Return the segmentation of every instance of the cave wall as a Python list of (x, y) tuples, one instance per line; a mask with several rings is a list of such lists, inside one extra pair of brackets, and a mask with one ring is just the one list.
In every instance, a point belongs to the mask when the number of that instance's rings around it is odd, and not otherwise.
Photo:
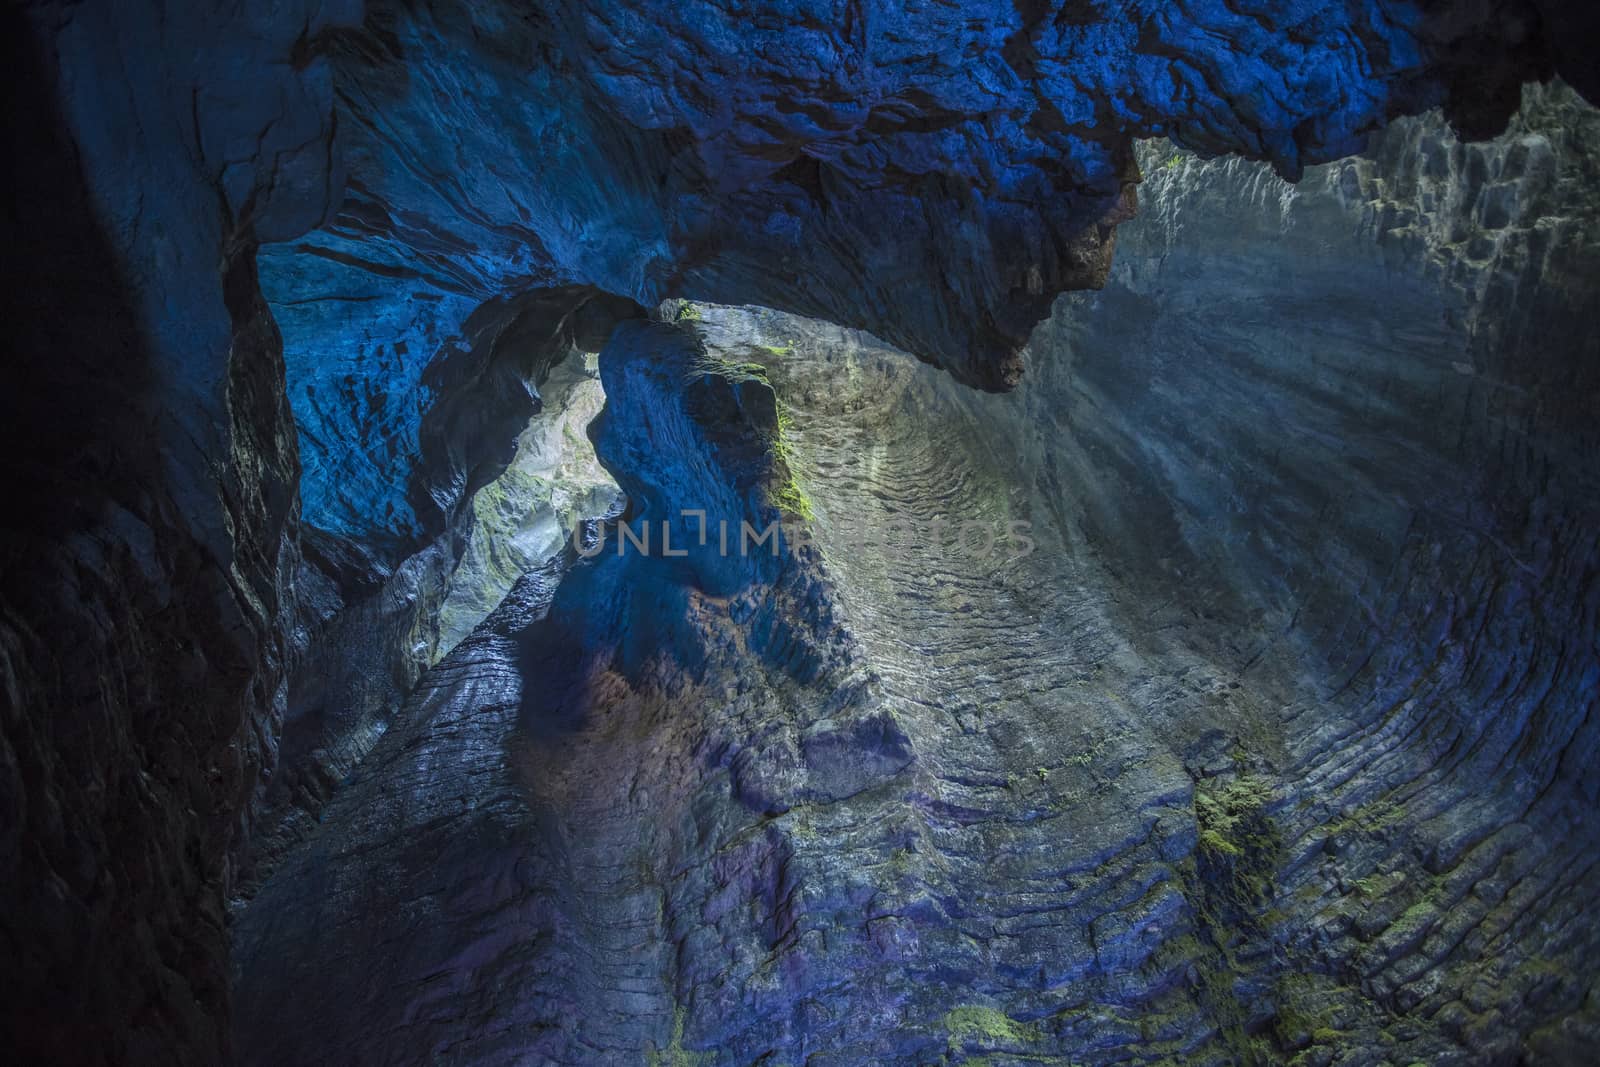
[(584, 520), (599, 518), (618, 506), (619, 490), (610, 474), (600, 465), (588, 436), (588, 427), (606, 402), (597, 370), (591, 369), (594, 355), (574, 351), (554, 369), (541, 390), (544, 407), (517, 438), (517, 453), (502, 475), (472, 497), (469, 542), (451, 579), (450, 591), (438, 614), (441, 653), (449, 651), (490, 615), (520, 577), (561, 552), (571, 534)]
[[(1435, 734), (1438, 758), (1463, 761), (1526, 803), (1556, 787), (1592, 797), (1584, 725), (1592, 698), (1595, 493), (1596, 342), (1586, 323), (1597, 254), (1593, 196), (1596, 114), (1566, 88), (1533, 89), (1506, 134), (1487, 144), (1463, 144), (1436, 118), (1398, 121), (1363, 156), (1314, 170), (1292, 187), (1252, 165), (1147, 149), (1146, 216), (1127, 235), (1128, 255), (1103, 294), (1069, 297), (1034, 345), (1041, 386), (1025, 417), (1054, 420), (1082, 449), (1075, 468), (1054, 470), (1083, 501), (1085, 527), (1122, 572), (1154, 588), (1178, 582), (1207, 590), (1211, 601), (1274, 635), (1261, 651), (1288, 643), (1326, 661), (1317, 681), (1332, 702), (1363, 689), (1364, 715), (1383, 715), (1387, 731)], [(1194, 417), (1199, 398), (1212, 399), (1205, 419)], [(1051, 392), (1071, 380), (1069, 405)]]
[[(1502, 139), (1461, 145), (1437, 116), (1396, 124), (1362, 157), (1312, 170), (1293, 187), (1264, 167), (1143, 145), (1146, 214), (1124, 227), (1119, 264), (1101, 293), (1063, 297), (1026, 352), (1029, 374), (1014, 394), (983, 396), (859, 332), (764, 310), (693, 306), (614, 351), (654, 387), (617, 385), (600, 437), (631, 427), (633, 447), (601, 452), (648, 516), (725, 494), (698, 438), (675, 421), (680, 334), (690, 330), (723, 375), (777, 394), (782, 456), (806, 512), (807, 546), (723, 591), (692, 562), (601, 556), (563, 578), (534, 577), (424, 682), (319, 834), (240, 916), (240, 1041), (265, 1063), (338, 1054), (414, 1062), (445, 1054), (471, 1060), (925, 1063), (970, 1061), (1584, 1063), (1596, 1032), (1591, 708), (1596, 674), (1592, 433), (1594, 342), (1583, 321), (1593, 288), (1595, 113), (1563, 88), (1531, 94)], [(962, 550), (952, 528), (1029, 521), (1032, 552)]]
[[(1123, 229), (1117, 269), (1101, 294), (1065, 296), (1031, 343), (1028, 380), (998, 411), (961, 396), (994, 448), (1015, 449), (1039, 499), (1049, 502), (1080, 552), (1102, 560), (1124, 603), (1121, 624), (1151, 656), (1176, 643), (1199, 650), (1247, 693), (1268, 694), (1282, 719), (1233, 731), (1247, 752), (1285, 746), (1275, 770), (1255, 773), (1282, 782), (1277, 909), (1298, 914), (1266, 939), (1304, 975), (1298, 1026), (1332, 1021), (1341, 1055), (1375, 1030), (1383, 1041), (1431, 1024), (1453, 1045), (1421, 1057), (1429, 1062), (1583, 1062), (1594, 1025), (1591, 933), (1582, 915), (1592, 873), (1597, 523), (1593, 477), (1596, 342), (1587, 323), (1595, 276), (1595, 112), (1565, 88), (1531, 90), (1505, 135), (1487, 144), (1461, 144), (1437, 116), (1396, 122), (1362, 156), (1311, 170), (1296, 187), (1247, 162), (1202, 160), (1158, 143), (1141, 147), (1143, 217)], [(1340, 984), (1357, 987), (1371, 1017), (1337, 1008)], [(1516, 1019), (1555, 1015), (1518, 1039)], [(1018, 424), (1044, 428), (1039, 439), (1015, 433)], [(1261, 981), (1248, 963), (1240, 981)]]
[(320, 528), (370, 541), (410, 541), (429, 530), (434, 477), (411, 445), (440, 390), (469, 315), (509, 297), (550, 286), (587, 285), (650, 308), (667, 296), (770, 306), (866, 329), (984, 389), (1014, 386), (1021, 368), (1016, 355), (1059, 291), (1100, 284), (1111, 262), (1114, 225), (1132, 213), (1133, 137), (1169, 135), (1196, 149), (1268, 160), (1285, 173), (1352, 152), (1388, 117), (1446, 104), (1453, 120), (1483, 136), (1496, 132), (1515, 108), (1523, 80), (1550, 77), (1581, 14), (1578, 3), (1460, 3), (1249, 5), (1138, 3), (1101, 11), (1074, 3), (865, 5), (849, 0), (777, 5), (754, 18), (736, 6), (661, 2), (544, 5), (373, 0), (360, 29), (326, 41), (338, 90), (339, 137), (350, 175), (338, 217), (312, 235), (263, 250), (263, 283), (285, 334), (292, 396), (301, 421), (308, 519)]
[(311, 9), (162, 11), (155, 4), (8, 7), (5, 48), (18, 90), (7, 97), (14, 191), (5, 217), (6, 277), (16, 340), (1, 425), (15, 466), (3, 542), (3, 848), (4, 1033), (12, 1056), (35, 1063), (219, 1062), (229, 1058), (227, 953), (222, 904), (258, 775), (274, 761), (291, 606), (298, 470), (277, 329), (257, 289), (253, 244), (316, 226), (331, 208), (331, 85), (327, 65), (298, 51), (310, 37), (352, 13), (332, 4)]
[[(598, 453), (629, 495), (630, 512), (605, 526), (608, 548), (598, 548), (594, 528), (562, 557), (525, 576), (488, 620), (424, 677), (393, 726), (326, 811), (323, 829), (277, 871), (237, 918), (240, 1047), (259, 1062), (300, 1062), (318, 1058), (611, 1059), (645, 1054), (644, 1037), (672, 1044), (675, 936), (662, 928), (694, 925), (694, 913), (663, 914), (687, 876), (692, 897), (712, 892), (721, 876), (695, 869), (701, 820), (746, 822), (752, 808), (854, 791), (906, 761), (902, 745), (855, 679), (820, 708), (795, 715), (811, 728), (805, 760), (795, 718), (770, 719), (775, 696), (822, 677), (850, 681), (848, 638), (834, 629), (812, 577), (790, 545), (725, 558), (667, 505), (690, 497), (706, 509), (710, 527), (749, 520), (759, 528), (776, 516), (769, 490), (786, 472), (770, 445), (778, 429), (774, 393), (765, 376), (709, 356), (686, 326), (625, 324), (600, 356), (608, 410), (592, 431)], [(743, 770), (748, 796), (727, 795), (732, 745), (751, 729), (777, 732), (791, 747), (779, 767)], [(683, 556), (617, 555), (618, 521), (656, 539), (665, 519)], [(699, 767), (704, 755), (722, 749), (716, 791), (705, 790)], [(879, 761), (861, 757), (853, 739), (888, 732)], [(735, 647), (754, 655), (737, 684), (725, 674)], [(781, 859), (758, 844), (749, 857), (773, 875)], [(740, 914), (728, 919), (741, 932), (778, 920)]]
[[(1412, 12), (1396, 22), (1338, 4), (1278, 22), (1204, 8), (1132, 10), (1104, 20), (1050, 10), (978, 13), (956, 29), (947, 12), (872, 11), (815, 32), (810, 11), (772, 13), (762, 64), (746, 65), (733, 14), (713, 8), (685, 17), (673, 5), (601, 12), (578, 6), (524, 14), (493, 4), (368, 5), (361, 28), (320, 38), (337, 86), (339, 147), (348, 175), (338, 214), (317, 232), (262, 248), (263, 290), (285, 335), (289, 396), (297, 417), (307, 524), (341, 544), (318, 552), (346, 564), (301, 575), (315, 606), (297, 638), (307, 651), (287, 708), (294, 760), (263, 794), (291, 825), (307, 826), (437, 652), (431, 623), (464, 545), (460, 509), (510, 460), (512, 439), (539, 405), (536, 382), (573, 330), (598, 349), (611, 323), (672, 292), (767, 303), (872, 327), (970, 382), (994, 388), (1015, 381), (1017, 348), (1060, 287), (1099, 283), (1110, 263), (1111, 227), (1130, 210), (1131, 132), (1168, 132), (1198, 146), (1265, 157), (1287, 172), (1356, 144), (1361, 130), (1389, 113), (1447, 100), (1459, 120), (1491, 127), (1522, 76), (1549, 70), (1542, 43), (1554, 30), (1528, 13)], [(1459, 79), (1454, 49), (1468, 49), (1503, 18), (1521, 43)], [(818, 55), (856, 58), (819, 79)], [(1107, 103), (1085, 112), (1082, 93), (1093, 88)], [(979, 65), (953, 59), (956, 46), (985, 57)], [(775, 44), (792, 33), (809, 44), (795, 52)], [(673, 48), (634, 50), (664, 36)], [(1329, 31), (1311, 45), (1295, 34)]]
[[(301, 447), (321, 456), (314, 436), (331, 401), (353, 433), (336, 448), (345, 466), (331, 477), (339, 491), (325, 500), (311, 494), (312, 515), (300, 522), (300, 555), (290, 578), (295, 613), (290, 619), (286, 697), (273, 734), (279, 739), (277, 766), (258, 783), (251, 803), (254, 834), (241, 861), (236, 896), (250, 896), (285, 853), (314, 832), (323, 807), (383, 733), (421, 675), (493, 609), (521, 572), (544, 562), (566, 538), (536, 558), (512, 550), (514, 574), (484, 567), (507, 524), (534, 520), (539, 507), (516, 477), (519, 443), (526, 435), (561, 434), (561, 408), (572, 370), (558, 375), (547, 420), (542, 389), (578, 345), (597, 348), (619, 320), (641, 314), (633, 304), (579, 287), (534, 290), (477, 305), (424, 367), (420, 391), (396, 381), (375, 392), (336, 358), (286, 368), (288, 393)], [(493, 497), (504, 499), (508, 513), (497, 524), (489, 512)]]
[(584, 353), (571, 352), (549, 372), (538, 394), (539, 411), (516, 438), (516, 455), (498, 478), (459, 501), (445, 530), (390, 570), (373, 551), (303, 522), (294, 586), (297, 615), (290, 635), (291, 663), (276, 766), (257, 788), (250, 843), (233, 886), (235, 905), (252, 895), (284, 856), (316, 832), (324, 808), (382, 736), (424, 673), (490, 615), (523, 574), (537, 570), (561, 552), (571, 532), (584, 520), (604, 515), (616, 505), (617, 485), (595, 459), (585, 428), (603, 403), (603, 391), (585, 366)]
[[(1015, 381), (1015, 351), (1060, 287), (1100, 282), (1131, 174), (1130, 130), (1173, 133), (1193, 146), (1268, 157), (1286, 170), (1346, 151), (1371, 120), (1441, 102), (1474, 133), (1491, 131), (1522, 78), (1576, 65), (1577, 5), (1407, 5), (1391, 21), (1356, 3), (1299, 7), (1294, 25), (1210, 5), (1136, 7), (1110, 21), (1047, 5), (1010, 11), (784, 9), (746, 41), (722, 9), (652, 5), (525, 16), (501, 6), (271, 5), (34, 4), (6, 16), (17, 83), (7, 114), (21, 160), (7, 225), (8, 285), (21, 308), (16, 387), (5, 394), (7, 447), (22, 471), (4, 542), (5, 846), (6, 1029), (33, 1060), (217, 1062), (228, 1058), (221, 907), (290, 704), (289, 665), (358, 600), (393, 593), (305, 574), (298, 544), (298, 452), (314, 475), (312, 524), (335, 533), (378, 586), (447, 535), (463, 500), (503, 466), (530, 409), (528, 346), (481, 347), (479, 339), (554, 328), (518, 314), (541, 291), (579, 286), (646, 303), (669, 293), (767, 302), (867, 327), (985, 388)], [(342, 359), (327, 381), (329, 433), (292, 425), (283, 399)], [(386, 668), (419, 616), (404, 611), (374, 626)], [(338, 527), (334, 476), (362, 489)], [(479, 433), (462, 430), (480, 401), (495, 412)], [(361, 446), (359, 457), (307, 445), (337, 439)], [(396, 462), (367, 462), (385, 440), (400, 442)], [(1085, 116), (1073, 102), (1094, 95), (1112, 110)], [(597, 316), (602, 325), (633, 311), (620, 302)]]

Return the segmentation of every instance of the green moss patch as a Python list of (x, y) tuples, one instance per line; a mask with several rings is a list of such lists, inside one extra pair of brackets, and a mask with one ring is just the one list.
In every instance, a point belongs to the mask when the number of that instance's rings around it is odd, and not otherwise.
[(1014, 1047), (1023, 1046), (1038, 1040), (1038, 1033), (1033, 1027), (1017, 1022), (996, 1009), (977, 1005), (964, 1005), (953, 1009), (943, 1018), (951, 1050), (958, 1050), (969, 1042), (978, 1042), (993, 1046)]

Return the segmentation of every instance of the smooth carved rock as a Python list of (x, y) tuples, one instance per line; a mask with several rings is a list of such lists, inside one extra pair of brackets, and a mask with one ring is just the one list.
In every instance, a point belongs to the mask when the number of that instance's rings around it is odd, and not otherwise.
[[(241, 916), (243, 1041), (264, 1063), (324, 1054), (419, 1062), (443, 1051), (471, 1060), (890, 1063), (1063, 1059), (1073, 1062), (1582, 1062), (1596, 1031), (1592, 765), (1596, 531), (1587, 410), (1596, 362), (1585, 297), (1597, 253), (1588, 168), (1600, 139), (1595, 113), (1566, 92), (1533, 93), (1502, 141), (1462, 146), (1437, 118), (1396, 124), (1365, 157), (1316, 169), (1292, 187), (1261, 166), (1145, 147), (1148, 214), (1124, 228), (1123, 259), (1103, 292), (1064, 298), (1029, 350), (1031, 375), (1010, 395), (982, 396), (858, 332), (762, 310), (698, 307), (677, 325), (626, 325), (602, 363), (612, 402), (596, 441), (646, 517), (707, 491), (715, 515), (765, 507), (773, 468), (760, 436), (784, 412), (784, 465), (810, 498), (810, 546), (761, 568), (607, 555), (572, 564), (546, 616), (531, 618), (519, 593), (421, 688), (435, 709), (403, 718), (370, 775), (332, 809), (325, 834)], [(1032, 552), (964, 550), (934, 524), (1031, 522)], [(338, 1002), (376, 957), (379, 988), (359, 1009)], [(478, 1004), (495, 1026), (463, 1025), (459, 1004)]]

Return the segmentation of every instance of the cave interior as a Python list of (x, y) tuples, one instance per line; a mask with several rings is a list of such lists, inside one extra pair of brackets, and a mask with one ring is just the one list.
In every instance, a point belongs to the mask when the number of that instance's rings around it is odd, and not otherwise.
[(12, 379), (0, 395), (11, 496), (0, 537), (0, 1058), (22, 1065), (1090, 1065), (1592, 1065), (1600, 1042), (1600, 375), (1600, 9), (1581, 0), (276, 0), (35, 0), (6, 8), (12, 184), (3, 229)]

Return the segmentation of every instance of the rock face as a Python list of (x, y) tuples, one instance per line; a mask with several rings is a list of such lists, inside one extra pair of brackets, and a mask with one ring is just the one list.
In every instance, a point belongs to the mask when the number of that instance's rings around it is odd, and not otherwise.
[(780, 557), (709, 558), (686, 526), (687, 558), (601, 555), (525, 581), (491, 620), (432, 673), (307, 850), (282, 869), (238, 921), (240, 1046), (255, 1063), (345, 1060), (596, 1063), (1280, 1062), (1583, 1063), (1597, 1030), (1593, 776), (1597, 540), (1592, 479), (1595, 342), (1583, 323), (1598, 241), (1591, 168), (1600, 124), (1569, 92), (1535, 93), (1501, 140), (1461, 146), (1436, 119), (1396, 124), (1365, 157), (1312, 170), (1296, 188), (1261, 167), (1145, 147), (1146, 216), (1125, 226), (1120, 264), (1101, 294), (1063, 298), (1028, 350), (1029, 376), (1015, 394), (986, 397), (856, 332), (769, 312), (691, 306), (675, 326), (627, 327), (601, 358), (609, 399), (596, 442), (644, 521), (704, 506), (712, 524), (782, 498), (808, 517)]
[(586, 369), (583, 353), (572, 353), (546, 375), (539, 413), (518, 438), (516, 456), (500, 476), (461, 502), (443, 534), (390, 569), (376, 550), (310, 527), (302, 533), (303, 556), (292, 577), (297, 619), (275, 770), (261, 785), (254, 801), (253, 834), (233, 887), (236, 896), (248, 898), (287, 852), (315, 831), (324, 806), (385, 731), (422, 674), (491, 613), (519, 577), (558, 555), (577, 522), (606, 514), (615, 505), (617, 486), (596, 460), (583, 430), (603, 402), (603, 391)]
[[(1397, 123), (1364, 157), (1318, 170), (1293, 190), (1246, 166), (1147, 157), (1146, 217), (1106, 293), (1059, 315), (1034, 344), (1069, 359), (1038, 362), (1041, 376), (1070, 375), (1077, 402), (1033, 404), (1028, 420), (1052, 420), (1080, 446), (1084, 461), (1054, 474), (1090, 505), (1088, 523), (1118, 572), (1154, 591), (1179, 584), (1215, 618), (1175, 625), (1253, 635), (1224, 658), (1249, 680), (1278, 659), (1301, 673), (1286, 695), (1282, 889), (1307, 916), (1276, 935), (1291, 966), (1360, 990), (1366, 1013), (1338, 1011), (1336, 1029), (1393, 1037), (1436, 1029), (1446, 1046), (1415, 1057), (1431, 1062), (1582, 1062), (1593, 1033), (1593, 932), (1581, 917), (1593, 831), (1591, 771), (1596, 566), (1593, 406), (1599, 348), (1586, 322), (1597, 253), (1592, 162), (1600, 126), (1567, 92), (1534, 93), (1506, 136), (1487, 146), (1460, 145), (1434, 121)], [(1334, 1052), (1361, 1041), (1347, 1034), (1330, 1043)], [(1540, 1013), (1566, 1019), (1540, 1030)]]
[(583, 520), (602, 518), (615, 507), (620, 491), (611, 475), (600, 465), (586, 431), (606, 400), (596, 372), (589, 371), (590, 357), (574, 352), (553, 370), (542, 391), (544, 407), (519, 436), (516, 455), (503, 474), (472, 497), (469, 542), (451, 577), (450, 591), (438, 614), (440, 652), (450, 651), (496, 608), (518, 579), (562, 551), (570, 535)]
[[(668, 1047), (679, 1010), (674, 946), (709, 906), (732, 938), (754, 944), (770, 936), (787, 907), (775, 882), (753, 908), (701, 863), (706, 838), (800, 802), (864, 789), (909, 761), (909, 743), (873, 700), (814, 580), (814, 551), (774, 541), (723, 555), (720, 530), (768, 529), (786, 473), (774, 394), (763, 374), (709, 358), (685, 326), (624, 326), (600, 358), (609, 407), (594, 432), (598, 452), (630, 495), (626, 527), (656, 546), (649, 556), (611, 528), (605, 542), (523, 579), (494, 616), (429, 674), (352, 785), (327, 809), (324, 831), (266, 884), (236, 926), (244, 1044), (264, 1062), (304, 1062), (324, 1057), (580, 1060), (641, 1054), (649, 1037)], [(781, 837), (758, 832), (735, 861), (751, 889), (784, 877)], [(828, 677), (829, 702), (773, 711)], [(317, 941), (366, 977), (299, 949)], [(739, 963), (742, 977), (761, 966), (754, 954)], [(441, 971), (442, 959), (472, 962)], [(678, 506), (705, 512), (685, 520)], [(373, 880), (369, 861), (389, 873)], [(715, 785), (703, 782), (709, 758)]]
[(13, 336), (0, 430), (8, 460), (8, 507), (0, 542), (0, 941), (6, 962), (0, 1016), (8, 1058), (26, 1063), (216, 1063), (228, 1059), (228, 967), (222, 901), (247, 828), (250, 794), (274, 757), (292, 612), (298, 467), (277, 329), (257, 287), (253, 245), (317, 225), (331, 208), (331, 87), (327, 63), (296, 48), (351, 14), (337, 4), (174, 8), (140, 3), (8, 6), (4, 16), (12, 195), (0, 227)]
[(284, 332), (292, 396), (302, 424), (307, 520), (346, 537), (416, 546), (439, 532), (431, 501), (441, 480), (411, 445), (437, 398), (464, 394), (450, 366), (506, 303), (550, 287), (587, 286), (652, 307), (667, 296), (769, 306), (862, 328), (987, 390), (1016, 384), (1019, 350), (1060, 291), (1101, 285), (1111, 262), (1114, 227), (1133, 211), (1134, 137), (1171, 136), (1195, 149), (1268, 160), (1287, 174), (1352, 152), (1387, 118), (1443, 104), (1460, 123), (1488, 136), (1505, 124), (1525, 78), (1549, 77), (1581, 3), (1249, 3), (877, 3), (830, 0), (774, 5), (755, 18), (735, 3), (553, 3), (372, 0), (362, 29), (324, 42), (338, 79), (340, 143), (351, 175), (338, 218), (312, 235), (263, 250), (263, 284)]
[[(354, 895), (334, 892), (292, 923), (258, 901), (241, 918), (247, 1047), (321, 1060), (328, 1047), (447, 1057), (530, 1047), (558, 1060), (812, 1052), (844, 1062), (1134, 1047), (1225, 1059), (1256, 1042), (1298, 1047), (1278, 946), (1322, 960), (1302, 1030), (1347, 1030), (1358, 1056), (1391, 1046), (1446, 1060), (1464, 1048), (1560, 1058), (1589, 1037), (1581, 856), (1594, 645), (1591, 445), (1592, 359), (1572, 311), (1589, 298), (1586, 112), (1478, 156), (1410, 127), (1314, 197), (1331, 230), (1382, 233), (1351, 307), (1392, 283), (1373, 263), (1434, 264), (1410, 309), (1457, 311), (1464, 333), (1417, 332), (1465, 368), (1441, 387), (1412, 360), (1385, 393), (1352, 341), (1341, 395), (1313, 369), (1227, 360), (1165, 388), (1214, 402), (1234, 385), (1259, 399), (1235, 425), (1165, 406), (1072, 345), (1082, 384), (1019, 399), (1035, 428), (892, 356), (774, 337), (812, 355), (773, 375), (798, 396), (784, 422), (761, 375), (734, 365), (652, 382), (641, 354), (695, 356), (678, 331), (627, 325), (613, 357), (635, 413), (672, 419), (606, 431), (619, 454), (648, 439), (684, 469), (631, 460), (635, 494), (697, 487), (729, 517), (813, 516), (822, 546), (725, 566), (708, 556), (575, 566), (546, 622), (537, 580), (431, 676), (377, 747), (409, 800), (388, 815), (332, 793), (428, 662), (474, 495), (510, 463), (550, 364), (669, 295), (768, 305), (865, 328), (985, 390), (1015, 383), (1021, 346), (1060, 290), (1106, 281), (1114, 225), (1127, 216), (1139, 133), (1270, 161), (1286, 174), (1351, 151), (1369, 126), (1437, 104), (1474, 136), (1503, 126), (1523, 81), (1558, 71), (1593, 97), (1584, 49), (1593, 8), (1573, 2), (796, 5), (460, 3), (82, 4), (44, 0), (6, 11), (15, 191), (1, 234), (18, 338), (0, 429), (16, 471), (0, 552), (0, 907), (5, 1047), (29, 1063), (219, 1063), (231, 1059), (224, 901), (274, 868), (260, 899), (303, 904), (310, 856), (414, 837), (511, 864), (493, 893), (443, 864), (451, 923), (390, 971), (411, 1016), (328, 985), (321, 1047), (281, 1032), (306, 1002), (286, 983), (313, 929), (370, 957), (363, 926), (439, 904), (428, 884), (381, 886), (392, 916), (348, 921)], [(1207, 646), (1146, 654), (1151, 627), (1111, 619), (1177, 573), (1219, 618), (1281, 619), (1309, 583), (1302, 626), (1255, 661), (1241, 712), (1155, 714), (1127, 741), (1096, 748), (1119, 704), (1055, 703), (1054, 679), (1116, 659), (1112, 688), (1152, 708), (1234, 662)], [(1075, 569), (945, 569), (832, 542), (842, 508), (889, 520), (979, 478), (977, 517), (1048, 516)], [(1313, 449), (1201, 486), (1193, 476), (1258, 438), (1266, 409), (1323, 442), (1363, 414), (1391, 415), (1323, 495)], [(1218, 250), (1259, 229), (1233, 194), (1272, 187), (1261, 171), (1160, 194), (1157, 227), (1213, 195)], [(1164, 284), (1199, 287), (1213, 265), (1170, 255), (1106, 297), (1148, 310)], [(498, 784), (485, 844), (447, 818), (472, 766)], [(527, 1006), (464, 1034), (462, 1002), (427, 1008), (443, 974), (493, 1018), (518, 988)], [(1082, 449), (1015, 448), (1066, 409), (1081, 412)], [(1117, 532), (1162, 515), (1162, 555), (1119, 557)], [(1021, 629), (996, 591), (1067, 597)], [(976, 648), (911, 575), (991, 627)], [(500, 903), (549, 936), (500, 953)], [(1362, 892), (1405, 911), (1356, 916), (1339, 878), (1371, 869)], [(1052, 824), (1036, 783), (1104, 810)], [(413, 1044), (341, 1029), (353, 1017), (389, 1028), (428, 1018)], [(1213, 516), (1263, 500), (1255, 544)], [(278, 788), (292, 797), (283, 833), (250, 831)], [(1205, 731), (1261, 722), (1243, 761)], [(879, 402), (966, 421), (958, 442)], [(1446, 483), (1455, 491), (1403, 535), (1397, 518)], [(385, 747), (440, 730), (439, 762)], [(969, 887), (1003, 872), (1018, 895), (975, 903)], [(1089, 329), (1067, 316), (1048, 326), (1040, 352)], [(425, 858), (341, 874), (371, 886)], [(1410, 349), (1413, 327), (1393, 325), (1372, 351)], [(1333, 852), (1333, 890), (1306, 860)], [(1393, 506), (1344, 504), (1368, 486)], [(1276, 918), (1288, 885), (1309, 903)], [(303, 836), (331, 794), (327, 832)], [(1285, 783), (1315, 782), (1308, 812)]]

